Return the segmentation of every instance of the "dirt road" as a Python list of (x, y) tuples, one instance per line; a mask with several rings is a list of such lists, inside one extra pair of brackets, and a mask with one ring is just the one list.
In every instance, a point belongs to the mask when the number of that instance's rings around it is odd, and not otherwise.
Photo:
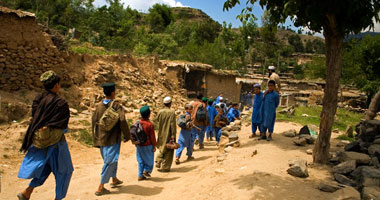
[[(333, 199), (332, 194), (320, 192), (317, 187), (321, 180), (332, 180), (328, 166), (312, 165), (309, 169), (310, 177), (305, 179), (293, 177), (287, 174), (289, 160), (300, 158), (312, 163), (312, 156), (304, 152), (313, 146), (297, 147), (292, 144), (292, 139), (276, 134), (272, 142), (260, 141), (253, 139), (248, 139), (250, 132), (250, 127), (244, 127), (239, 134), (241, 142), (241, 147), (232, 149), (223, 162), (218, 163), (216, 159), (218, 152), (214, 142), (206, 142), (206, 149), (194, 151), (195, 160), (177, 165), (173, 163), (172, 172), (168, 173), (159, 173), (154, 168), (152, 180), (137, 182), (137, 164), (134, 146), (127, 142), (122, 145), (118, 171), (118, 177), (125, 182), (120, 188), (111, 189), (112, 194), (100, 197), (95, 196), (94, 193), (99, 183), (102, 164), (102, 160), (98, 149), (86, 147), (72, 140), (68, 140), (75, 169), (66, 199), (73, 200), (137, 199), (245, 199)], [(23, 155), (21, 154), (11, 158), (8, 164), (3, 164), (2, 190), (0, 194), (0, 199), (15, 199), (17, 192), (22, 191), (30, 181), (16, 178)], [(55, 184), (52, 174), (44, 185), (36, 189), (31, 199), (45, 200), (54, 198)], [(292, 128), (299, 129), (301, 126), (292, 123), (278, 122), (275, 128), (275, 133), (279, 133)], [(251, 157), (253, 150), (259, 151), (257, 155)], [(109, 185), (105, 187), (110, 189)]]

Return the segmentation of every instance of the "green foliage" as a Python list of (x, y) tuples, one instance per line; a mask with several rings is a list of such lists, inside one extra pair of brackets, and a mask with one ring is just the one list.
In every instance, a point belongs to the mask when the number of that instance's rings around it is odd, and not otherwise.
[(313, 57), (311, 62), (306, 63), (305, 66), (304, 71), (305, 77), (309, 78), (310, 79), (319, 79), (317, 78), (325, 79), (326, 77), (326, 70), (325, 57)]
[(302, 65), (295, 65), (294, 68), (294, 75), (296, 79), (304, 79), (305, 77), (304, 70)]
[(303, 44), (299, 35), (292, 35), (288, 37), (288, 42), (293, 48), (295, 52), (304, 52), (304, 48)]
[[(277, 115), (277, 119), (281, 121), (288, 121), (298, 123), (302, 125), (307, 125), (312, 124), (318, 126), (320, 123), (320, 114), (322, 110), (322, 107), (318, 106), (312, 106), (304, 107), (306, 106), (295, 107), (295, 115), (290, 117), (286, 114), (282, 114), (278, 113)], [(364, 117), (363, 114), (356, 113), (343, 109), (338, 108), (335, 118), (333, 126), (333, 129), (338, 129), (342, 131), (345, 131), (348, 126), (354, 126), (359, 123), (362, 118)], [(303, 114), (307, 114), (308, 116), (306, 117), (302, 116)]]
[(172, 22), (174, 18), (173, 17), (172, 11), (170, 7), (164, 4), (156, 4), (154, 5), (149, 10), (149, 12), (146, 19), (150, 26), (150, 28), (153, 32), (157, 33), (159, 32), (163, 32), (168, 25)]
[(89, 131), (90, 130), (85, 129), (81, 129), (81, 130), (78, 131), (80, 132), (74, 133), (72, 135), (74, 138), (75, 139), (80, 142), (86, 145), (91, 146), (93, 145), (93, 140), (92, 136)]
[(340, 140), (346, 140), (351, 142), (356, 140), (355, 139), (355, 138), (348, 137), (347, 135), (343, 134), (341, 135), (340, 135), (336, 138)]
[(380, 89), (380, 35), (375, 36), (367, 36), (361, 40), (353, 40), (347, 43), (345, 46), (343, 58), (343, 82), (347, 84), (353, 84), (355, 85), (368, 95), (369, 99)]

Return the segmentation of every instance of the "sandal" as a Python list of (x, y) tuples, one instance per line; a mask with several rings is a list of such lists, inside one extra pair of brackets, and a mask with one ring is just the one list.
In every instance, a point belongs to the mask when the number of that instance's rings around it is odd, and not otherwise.
[(97, 196), (100, 196), (112, 193), (110, 191), (104, 188), (103, 188), (101, 192), (95, 192), (96, 197)]
[(156, 162), (156, 168), (161, 168), (161, 162)]
[(112, 183), (110, 184), (112, 188), (113, 187), (117, 187), (119, 185), (123, 184), (123, 181), (118, 180), (116, 183)]
[(251, 139), (257, 137), (257, 135), (255, 134), (253, 134), (248, 137)]
[(151, 177), (150, 173), (149, 173), (145, 171), (144, 170), (143, 175), (144, 177), (149, 178)]
[(141, 181), (146, 180), (148, 179), (144, 176), (140, 177), (138, 177), (138, 181)]
[(17, 196), (19, 200), (30, 200), (26, 198), (22, 193), (18, 193)]
[(179, 165), (180, 164), (180, 160), (178, 159), (176, 159), (175, 162), (176, 165)]

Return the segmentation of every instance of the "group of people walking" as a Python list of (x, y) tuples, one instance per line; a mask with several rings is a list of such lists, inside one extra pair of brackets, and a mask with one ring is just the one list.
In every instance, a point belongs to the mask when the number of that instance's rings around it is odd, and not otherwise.
[[(175, 112), (171, 109), (172, 101), (171, 97), (164, 97), (163, 102), (163, 107), (152, 122), (150, 118), (151, 111), (148, 105), (140, 108), (140, 118), (136, 123), (129, 127), (125, 117), (125, 112), (120, 102), (115, 100), (116, 88), (114, 83), (108, 83), (102, 85), (105, 98), (97, 104), (92, 117), (92, 125), (93, 145), (99, 149), (104, 162), (100, 176), (100, 184), (94, 195), (99, 196), (109, 194), (109, 190), (104, 187), (109, 181), (112, 188), (124, 183), (117, 177), (118, 161), (120, 153), (121, 142), (131, 141), (136, 147), (136, 156), (138, 164), (138, 181), (150, 179), (154, 164), (159, 172), (170, 172), (175, 153), (175, 163), (179, 166), (182, 153), (186, 148), (187, 161), (193, 160), (194, 145), (198, 145), (198, 149), (203, 149), (205, 136), (207, 140), (215, 139), (218, 145), (221, 135), (222, 128), (241, 118), (237, 103), (226, 103), (221, 93), (215, 100), (205, 98), (202, 94), (198, 95), (196, 100), (184, 105), (185, 113), (177, 118)], [(65, 135), (68, 130), (68, 125), (70, 114), (68, 103), (56, 93), (60, 90), (60, 78), (54, 71), (47, 71), (41, 75), (40, 79), (46, 89), (34, 99), (32, 106), (32, 118), (22, 144), (21, 151), (27, 152), (19, 170), (18, 178), (33, 179), (27, 188), (16, 196), (21, 200), (29, 200), (35, 187), (42, 186), (52, 171), (56, 179), (56, 194), (55, 199), (59, 200), (65, 198), (74, 168), (72, 162)], [(254, 84), (254, 90), (255, 94), (252, 117), (252, 137), (254, 136), (258, 127), (261, 135), (260, 139), (266, 139), (266, 132), (269, 131), (268, 140), (272, 138), (275, 116), (275, 110), (279, 103), (279, 94), (275, 91), (276, 83), (271, 79), (268, 83), (268, 89), (264, 94), (260, 90), (260, 85)], [(179, 137), (177, 141), (177, 125), (180, 129)], [(156, 140), (155, 127), (158, 132)], [(154, 152), (157, 156), (154, 162)]]

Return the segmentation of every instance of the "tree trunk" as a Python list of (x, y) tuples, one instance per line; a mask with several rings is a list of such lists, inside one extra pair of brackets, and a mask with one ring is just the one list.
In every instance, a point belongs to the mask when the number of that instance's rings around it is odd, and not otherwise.
[(325, 163), (329, 162), (330, 158), (330, 152), (329, 154), (331, 132), (337, 108), (338, 99), (339, 81), (341, 77), (342, 63), (342, 48), (344, 35), (337, 32), (335, 17), (330, 15), (331, 16), (327, 16), (327, 24), (323, 27), (325, 39), (326, 49), (326, 84), (324, 89), (323, 106), (322, 111), (320, 115), (321, 120), (320, 125), (320, 131), (319, 136), (316, 143), (314, 147), (313, 159), (315, 163)]
[(376, 114), (380, 109), (380, 89), (372, 99), (368, 109), (366, 112), (365, 116), (365, 120), (371, 120), (375, 118)]

